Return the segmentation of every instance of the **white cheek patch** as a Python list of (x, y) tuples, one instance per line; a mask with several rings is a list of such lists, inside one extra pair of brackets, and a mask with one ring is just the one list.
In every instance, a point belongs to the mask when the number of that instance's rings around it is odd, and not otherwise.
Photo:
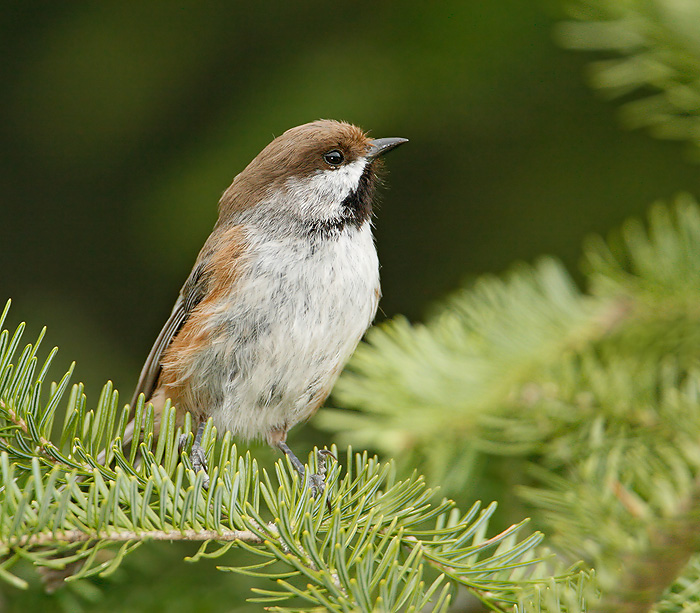
[(304, 179), (290, 178), (286, 184), (288, 201), (305, 219), (325, 220), (337, 217), (341, 204), (357, 187), (367, 162), (368, 161), (362, 158), (336, 169), (331, 169), (320, 171)]

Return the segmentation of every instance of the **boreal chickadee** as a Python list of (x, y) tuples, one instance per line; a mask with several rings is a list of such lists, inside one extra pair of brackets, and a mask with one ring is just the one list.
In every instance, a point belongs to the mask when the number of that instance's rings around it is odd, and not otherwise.
[[(157, 427), (165, 400), (170, 398), (181, 416), (189, 411), (200, 425), (191, 455), (195, 469), (205, 466), (200, 443), (205, 421), (211, 417), (219, 432), (227, 430), (244, 440), (262, 438), (288, 455), (302, 476), (305, 469), (286, 444), (287, 432), (297, 423), (310, 417), (326, 399), (339, 373), (375, 316), (380, 295), (378, 260), (370, 224), (378, 157), (407, 141), (403, 138), (371, 138), (357, 126), (337, 121), (319, 120), (290, 129), (267, 145), (233, 181), (220, 199), (218, 219), (142, 369), (131, 407), (141, 393), (155, 406)], [(134, 436), (134, 424), (129, 425), (124, 439)]]

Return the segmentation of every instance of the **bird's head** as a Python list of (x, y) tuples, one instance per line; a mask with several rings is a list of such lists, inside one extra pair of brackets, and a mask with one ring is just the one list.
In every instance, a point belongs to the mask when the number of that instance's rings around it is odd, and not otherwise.
[(258, 223), (279, 225), (290, 219), (296, 226), (310, 231), (333, 232), (349, 227), (359, 227), (368, 221), (371, 214), (378, 159), (381, 155), (408, 140), (403, 138), (388, 138), (372, 139), (358, 127), (347, 123), (329, 120), (320, 120), (289, 129), (266, 146), (236, 178), (222, 197), (220, 204), (220, 223), (228, 218), (242, 218)]

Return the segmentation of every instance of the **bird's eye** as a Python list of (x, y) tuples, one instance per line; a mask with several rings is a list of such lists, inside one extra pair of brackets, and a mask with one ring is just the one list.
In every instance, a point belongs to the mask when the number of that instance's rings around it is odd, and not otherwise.
[(344, 156), (342, 152), (336, 149), (337, 150), (332, 150), (328, 152), (323, 155), (324, 160), (331, 166), (338, 166), (342, 164), (344, 160)]

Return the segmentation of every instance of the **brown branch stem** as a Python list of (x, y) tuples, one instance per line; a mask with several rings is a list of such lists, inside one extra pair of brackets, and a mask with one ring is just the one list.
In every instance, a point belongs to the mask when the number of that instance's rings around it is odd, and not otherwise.
[(162, 531), (158, 530), (148, 531), (114, 531), (89, 533), (78, 530), (58, 531), (26, 535), (17, 540), (0, 544), (6, 548), (19, 547), (36, 547), (47, 546), (59, 543), (78, 543), (96, 541), (124, 542), (145, 540), (164, 541), (185, 541), (198, 542), (212, 540), (224, 542), (237, 541), (243, 541), (256, 544), (262, 544), (263, 540), (253, 532), (248, 530), (225, 530), (221, 531), (211, 530), (178, 530)]
[[(700, 478), (697, 478), (688, 496), (680, 504), (676, 513), (669, 517), (659, 519), (648, 528), (648, 546), (645, 551), (619, 555), (619, 559), (621, 571), (616, 579), (616, 586), (593, 611), (597, 613), (645, 613), (651, 610), (666, 589), (673, 583), (696, 552), (700, 541), (698, 526), (700, 522)], [(624, 505), (626, 501), (618, 494)]]

